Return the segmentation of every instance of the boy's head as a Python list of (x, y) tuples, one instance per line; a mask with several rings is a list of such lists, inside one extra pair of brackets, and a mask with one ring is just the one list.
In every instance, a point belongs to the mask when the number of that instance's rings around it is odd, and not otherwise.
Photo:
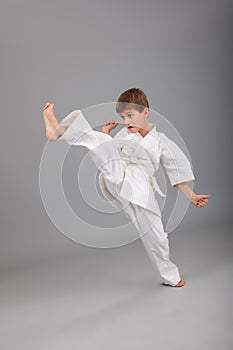
[(139, 88), (132, 88), (123, 92), (118, 98), (116, 105), (116, 112), (119, 114), (126, 110), (133, 109), (134, 109), (141, 113), (145, 108), (146, 106), (149, 110), (149, 103), (146, 94)]
[(146, 95), (141, 89), (137, 88), (132, 88), (123, 92), (118, 98), (116, 105), (116, 111), (120, 116), (123, 120), (124, 125), (132, 132), (136, 132), (141, 129), (145, 128), (148, 123), (149, 109), (149, 103)]

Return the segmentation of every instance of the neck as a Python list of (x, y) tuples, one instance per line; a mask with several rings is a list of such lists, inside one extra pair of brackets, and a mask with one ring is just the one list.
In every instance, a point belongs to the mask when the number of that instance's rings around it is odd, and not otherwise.
[(141, 135), (143, 137), (144, 137), (153, 129), (154, 125), (153, 124), (149, 124), (149, 122), (146, 126), (138, 131)]

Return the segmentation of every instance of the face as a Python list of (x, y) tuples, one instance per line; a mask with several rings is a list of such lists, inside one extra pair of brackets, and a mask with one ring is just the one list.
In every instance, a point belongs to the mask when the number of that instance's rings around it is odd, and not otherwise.
[(119, 115), (121, 118), (125, 127), (132, 133), (135, 133), (142, 129), (143, 130), (145, 129), (148, 123), (148, 121), (147, 119), (149, 114), (148, 112), (148, 108), (145, 108), (141, 113), (135, 109), (129, 109), (125, 110), (121, 113), (119, 113)]

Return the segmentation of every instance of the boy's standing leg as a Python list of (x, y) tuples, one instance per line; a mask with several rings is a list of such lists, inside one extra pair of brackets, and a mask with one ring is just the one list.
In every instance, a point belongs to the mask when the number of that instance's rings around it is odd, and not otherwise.
[(163, 224), (160, 217), (148, 210), (139, 206), (132, 204), (134, 214), (132, 220), (135, 226), (139, 232), (143, 244), (153, 265), (159, 272), (163, 279), (164, 283), (175, 287), (180, 287), (184, 286), (184, 282), (181, 278), (179, 271), (177, 267), (170, 259), (170, 253), (168, 236), (164, 229)]

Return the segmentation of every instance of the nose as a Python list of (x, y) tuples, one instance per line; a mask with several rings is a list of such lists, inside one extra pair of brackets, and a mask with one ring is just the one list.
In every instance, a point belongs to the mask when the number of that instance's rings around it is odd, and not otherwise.
[(125, 117), (123, 121), (124, 124), (127, 125), (129, 124), (129, 120), (131, 120), (127, 117)]

